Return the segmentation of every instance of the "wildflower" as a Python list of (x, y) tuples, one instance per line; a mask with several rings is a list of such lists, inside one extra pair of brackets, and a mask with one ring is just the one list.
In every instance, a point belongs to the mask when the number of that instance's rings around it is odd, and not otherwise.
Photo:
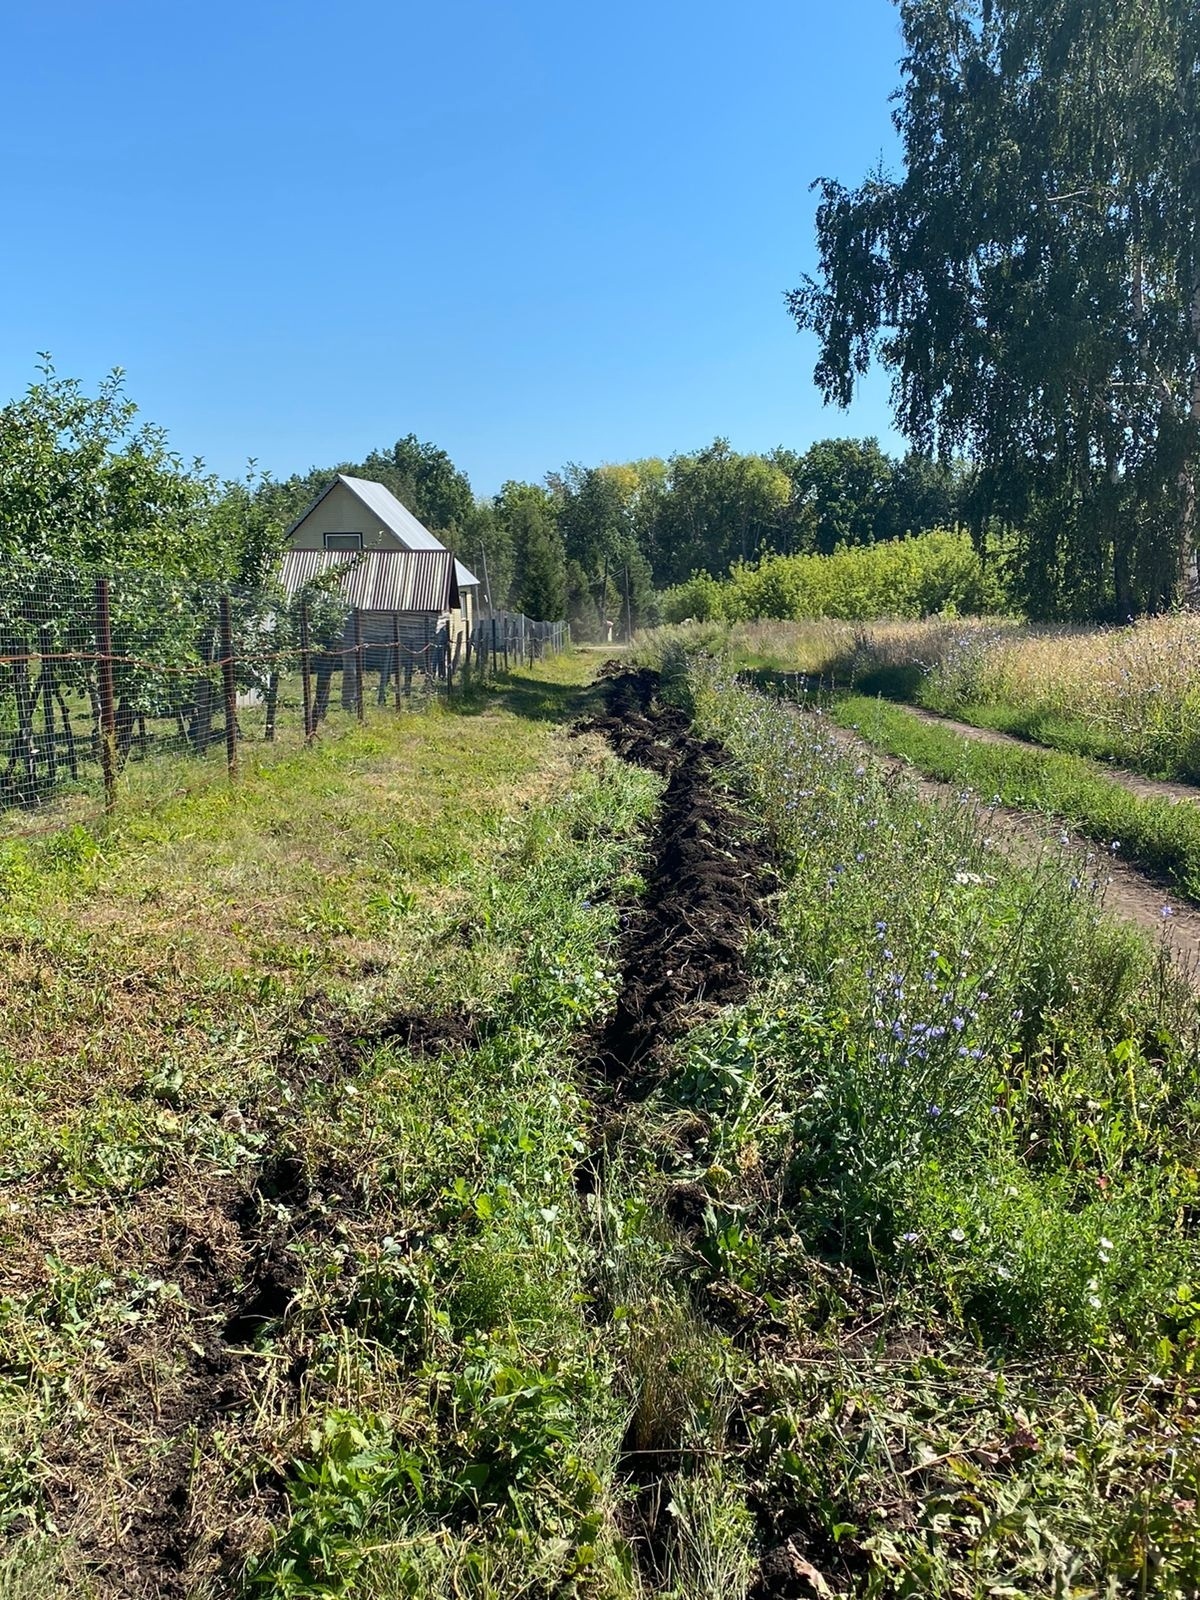
[(952, 1025), (957, 1032), (961, 1033), (965, 1027), (965, 1018), (961, 1015), (957, 1015), (952, 1018)]
[(906, 1232), (901, 1237), (903, 1243), (913, 1243), (917, 1242), (920, 1236), (915, 1232)]
[(1173, 909), (1170, 905), (1164, 905), (1161, 909), (1160, 915), (1164, 919), (1170, 918), (1174, 914)]
[(956, 1228), (950, 1230), (949, 1236), (952, 1241), (957, 1242), (961, 1242), (965, 1241), (966, 1236), (964, 1231), (960, 1228)]
[(875, 924), (876, 933), (881, 937), (886, 931), (888, 925), (886, 921), (877, 921)]
[(935, 1119), (941, 1115), (941, 1108), (935, 1103), (927, 1107), (927, 1114), (931, 1119)]

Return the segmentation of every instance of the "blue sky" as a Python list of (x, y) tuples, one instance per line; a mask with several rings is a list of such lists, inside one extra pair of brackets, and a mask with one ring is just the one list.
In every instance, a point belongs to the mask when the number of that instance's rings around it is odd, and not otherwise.
[(167, 427), (176, 448), (232, 475), (252, 456), (277, 476), (361, 454), (411, 431), (446, 448), (481, 492), (561, 466), (694, 449), (720, 433), (744, 450), (875, 432), (893, 449), (885, 379), (872, 375), (848, 414), (824, 408), (811, 380), (815, 348), (788, 320), (781, 295), (814, 265), (811, 179), (828, 174), (854, 182), (896, 149), (888, 109), (901, 44), (891, 0), (609, 4), (344, 1), (336, 7), (309, 3), (41, 0), (8, 8), (0, 82), (4, 211), (10, 226), (0, 274), (0, 400), (25, 388), (41, 349), (90, 386), (116, 364), (145, 415)]

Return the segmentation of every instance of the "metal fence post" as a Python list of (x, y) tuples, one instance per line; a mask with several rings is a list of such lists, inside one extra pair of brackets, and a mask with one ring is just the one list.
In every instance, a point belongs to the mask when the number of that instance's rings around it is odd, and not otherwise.
[(392, 612), (392, 619), (394, 685), (394, 704), (397, 711), (401, 710), (401, 669), (400, 656), (401, 646), (399, 612)]
[(109, 581), (102, 577), (96, 580), (95, 598), (97, 658), (100, 713), (100, 753), (105, 793), (106, 811), (111, 812), (115, 804), (116, 756), (115, 705), (112, 665), (112, 647)]
[(306, 742), (311, 742), (314, 733), (309, 628), (308, 601), (301, 599), (299, 621), (301, 665), (303, 697), (304, 733)]
[(228, 770), (231, 776), (236, 774), (238, 761), (237, 746), (238, 740), (237, 725), (235, 665), (234, 661), (230, 596), (223, 594), (220, 598), (220, 625), (225, 716), (225, 736)]
[(493, 615), (491, 622), (491, 648), (492, 670), (494, 676), (497, 670), (497, 618)]

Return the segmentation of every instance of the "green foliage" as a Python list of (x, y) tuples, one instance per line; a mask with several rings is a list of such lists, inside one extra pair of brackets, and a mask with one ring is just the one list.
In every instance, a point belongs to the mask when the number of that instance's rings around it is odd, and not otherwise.
[(562, 618), (566, 615), (567, 579), (562, 543), (557, 530), (554, 505), (548, 492), (536, 486), (508, 483), (497, 498), (497, 515), (507, 528), (513, 548), (514, 573), (510, 594), (513, 606), (533, 618), (551, 620)]
[(848, 406), (857, 379), (877, 357), (893, 374), (897, 426), (923, 450), (962, 451), (975, 463), (972, 518), (980, 530), (994, 517), (1019, 528), (1015, 565), (1025, 603), (1037, 613), (1095, 618), (1158, 608), (1196, 589), (1197, 454), (1200, 449), (1200, 289), (1195, 139), (1200, 28), (1195, 7), (1161, 0), (1140, 7), (1078, 0), (993, 5), (990, 0), (909, 0), (901, 9), (905, 46), (896, 118), (905, 168), (898, 180), (876, 171), (855, 191), (824, 178), (817, 224), (821, 275), (790, 295), (792, 314), (821, 340), (816, 378), (827, 398)]
[(151, 566), (157, 571), (203, 574), (214, 555), (195, 535), (196, 517), (215, 492), (215, 481), (203, 475), (197, 462), (190, 470), (169, 447), (164, 431), (150, 424), (134, 425), (138, 409), (124, 394), (122, 373), (117, 369), (105, 379), (95, 397), (86, 395), (79, 381), (60, 378), (44, 355), (40, 379), (0, 411), (0, 540), (8, 556), (19, 554), (35, 559), (50, 555), (68, 562)]
[(828, 617), (858, 620), (883, 616), (916, 617), (939, 613), (985, 613), (1002, 609), (1002, 593), (994, 573), (984, 565), (967, 534), (935, 529), (918, 537), (840, 549), (832, 555), (766, 556), (756, 563), (736, 565), (729, 578), (720, 584), (702, 574), (667, 592), (662, 603), (665, 621), (772, 618), (789, 619)]

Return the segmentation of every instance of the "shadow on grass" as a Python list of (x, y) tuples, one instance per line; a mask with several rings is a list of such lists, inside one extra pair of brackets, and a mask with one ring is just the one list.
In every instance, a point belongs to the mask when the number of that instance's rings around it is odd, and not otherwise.
[(520, 674), (501, 672), (481, 684), (474, 684), (451, 698), (447, 706), (452, 713), (462, 716), (476, 716), (498, 710), (529, 720), (558, 723), (570, 722), (593, 711), (599, 702), (597, 684), (568, 684), (539, 679)]
[(763, 691), (794, 699), (821, 692), (845, 691), (902, 702), (915, 702), (922, 679), (922, 669), (918, 667), (882, 667), (856, 671), (849, 661), (843, 663), (835, 661), (826, 672), (815, 674), (766, 668), (745, 669), (738, 675), (746, 682)]

